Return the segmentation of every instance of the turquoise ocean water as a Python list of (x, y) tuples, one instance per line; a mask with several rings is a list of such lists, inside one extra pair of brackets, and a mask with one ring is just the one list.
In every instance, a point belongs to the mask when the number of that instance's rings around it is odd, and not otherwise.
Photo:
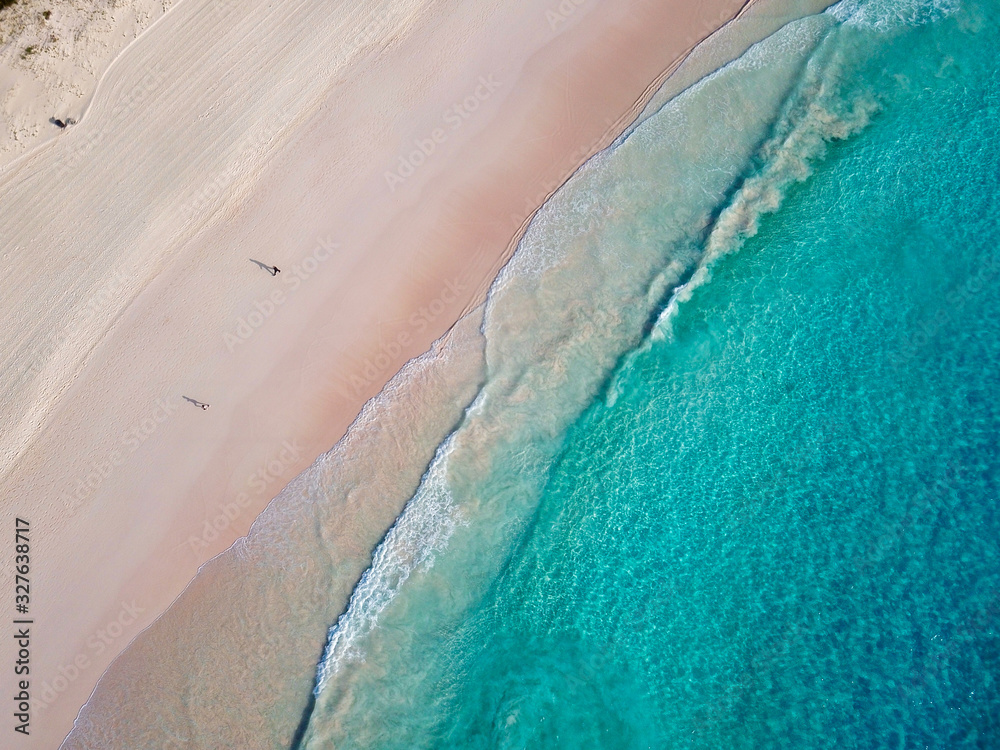
[(1000, 2), (845, 1), (825, 13), (797, 21), (649, 116), (615, 147), (593, 159), (544, 207), (491, 293), (486, 322), (488, 377), (478, 397), (428, 469), (420, 489), (383, 542), (344, 615), (332, 627), (302, 748), (1000, 748), (1000, 45)]

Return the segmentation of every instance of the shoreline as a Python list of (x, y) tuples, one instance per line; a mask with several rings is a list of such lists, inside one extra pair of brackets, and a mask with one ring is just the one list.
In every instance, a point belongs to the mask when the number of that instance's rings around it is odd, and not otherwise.
[[(55, 661), (55, 673), (84, 653), (89, 662), (45, 710), (58, 707), (62, 724), (79, 696), (130, 637), (151, 623), (164, 632), (163, 611), (195, 610), (225, 577), (218, 557), (211, 576), (202, 566), (241, 537), (274, 494), (330, 445), (338, 446), (361, 405), (380, 392), (388, 378), (476, 308), (537, 208), (586, 158), (618, 137), (622, 125), (604, 112), (630, 97), (617, 69), (600, 80), (598, 49), (621, 65), (621, 49), (605, 39), (608, 12), (587, 5), (564, 20), (578, 24), (567, 37), (543, 38), (537, 51), (522, 50), (525, 68), (511, 75), (477, 71), (423, 90), (429, 100), (417, 118), (396, 117), (396, 128), (376, 133), (381, 153), (393, 155), (345, 191), (315, 163), (335, 164), (345, 176), (375, 148), (345, 160), (337, 146), (358, 136), (345, 126), (340, 139), (326, 134), (337, 111), (356, 111), (385, 76), (377, 64), (356, 77), (354, 91), (333, 91), (311, 116), (300, 119), (251, 183), (224, 172), (210, 176), (182, 203), (187, 222), (203, 219), (199, 229), (175, 251), (180, 270), (160, 270), (88, 356), (86, 367), (59, 401), (59, 417), (72, 425), (93, 424), (109, 401), (132, 405), (97, 431), (99, 448), (81, 447), (74, 467), (55, 469), (60, 435), (50, 426), (32, 446), (9, 486), (23, 494), (38, 476), (90, 477), (94, 455), (102, 456), (99, 485), (72, 508), (74, 524), (89, 523), (97, 539), (126, 539), (140, 565), (102, 562), (74, 572), (81, 586), (94, 571), (114, 572), (102, 608), (62, 600), (58, 611), (81, 613), (89, 626)], [(251, 267), (239, 279), (253, 289), (213, 298), (214, 282), (237, 267), (205, 256), (204, 247), (238, 247), (241, 238), (253, 238), (256, 247), (295, 246), (261, 260), (283, 266), (278, 289)], [(135, 679), (134, 666), (157, 656), (135, 643), (93, 697)], [(370, 556), (378, 525), (369, 518), (367, 530), (336, 535), (350, 554), (352, 570)], [(160, 356), (123, 367), (119, 351), (139, 352), (154, 330), (161, 338)], [(421, 60), (427, 39), (416, 33), (401, 44), (397, 67)], [(387, 164), (414, 168), (389, 190), (392, 222), (379, 222), (377, 209), (386, 210)], [(117, 621), (122, 632), (99, 654), (92, 653), (87, 636)], [(212, 401), (210, 434), (180, 395)], [(99, 534), (101, 503), (132, 515)], [(296, 206), (304, 180), (315, 191), (327, 186), (333, 198)], [(352, 230), (313, 217), (332, 205), (342, 206), (336, 216), (352, 216)], [(638, 68), (663, 54), (661, 34), (648, 33), (649, 59), (631, 60)], [(203, 393), (205, 382), (243, 382), (236, 391)], [(191, 344), (189, 333), (207, 320), (217, 321), (213, 333)], [(446, 139), (442, 111), (465, 117)], [(497, 165), (494, 153), (520, 157), (520, 169)], [(641, 111), (643, 91), (653, 94), (647, 82), (625, 106)], [(274, 394), (290, 394), (281, 407), (257, 408)], [(193, 299), (210, 301), (209, 311), (178, 308)], [(144, 496), (140, 514), (116, 500)], [(589, 113), (563, 111), (570, 101), (589, 104)], [(406, 90), (382, 92), (381, 101), (393, 102)], [(151, 589), (161, 592), (155, 602), (136, 598)], [(142, 372), (157, 372), (154, 388), (140, 378)], [(396, 515), (382, 507), (381, 529)], [(410, 143), (428, 158), (416, 165)], [(472, 239), (479, 246), (470, 259), (464, 249)], [(281, 233), (269, 224), (274, 215), (281, 215)], [(381, 290), (380, 305), (372, 305), (372, 289)], [(468, 22), (444, 29), (453, 32), (469, 29)], [(533, 75), (534, 87), (514, 85)], [(170, 455), (170, 466), (150, 460)], [(633, 86), (642, 83), (642, 73), (633, 72)], [(406, 502), (403, 490), (389, 505)], [(563, 88), (566, 102), (552, 95)]]

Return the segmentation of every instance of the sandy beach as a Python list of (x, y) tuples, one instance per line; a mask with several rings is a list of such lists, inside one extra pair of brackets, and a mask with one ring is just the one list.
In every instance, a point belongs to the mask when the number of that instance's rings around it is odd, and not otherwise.
[[(181, 0), (110, 65), (78, 123), (0, 170), (0, 205), (5, 325), (0, 333), (4, 377), (0, 390), (0, 519), (9, 530), (17, 517), (31, 521), (32, 731), (19, 747), (56, 748), (113, 659), (192, 583), (173, 609), (173, 619), (139, 639), (100, 687), (114, 704), (175, 645), (167, 637), (238, 601), (241, 593), (219, 566), (198, 569), (243, 536), (274, 495), (341, 439), (361, 410), (408, 361), (428, 351), (464, 314), (466, 326), (440, 346), (459, 346), (467, 357), (408, 386), (436, 421), (408, 428), (409, 411), (367, 428), (386, 442), (386, 461), (413, 445), (435, 445), (459, 416), (480, 365), (474, 312), (536, 208), (587, 158), (619, 136), (690, 49), (744, 9), (738, 0), (597, 3), (592, 0), (351, 4), (308, 0), (294, 7)], [(344, 520), (337, 538), (344, 572), (324, 606), (338, 613), (378, 540), (420, 477), (401, 470), (398, 495)], [(792, 16), (825, 6), (817, 2), (793, 8), (766, 6), (738, 33), (682, 71), (692, 81)], [(296, 726), (266, 717), (244, 731), (259, 747), (286, 746)], [(274, 688), (284, 701), (307, 699), (295, 681)], [(224, 684), (231, 674), (203, 675), (205, 685)], [(2, 657), (15, 658), (9, 639)]]
[(79, 120), (87, 108), (104, 73), (119, 55), (173, 6), (176, 0), (72, 0), (52, 6), (38, 0), (12, 2), (0, 10), (0, 165), (8, 164), (61, 134), (54, 120)]

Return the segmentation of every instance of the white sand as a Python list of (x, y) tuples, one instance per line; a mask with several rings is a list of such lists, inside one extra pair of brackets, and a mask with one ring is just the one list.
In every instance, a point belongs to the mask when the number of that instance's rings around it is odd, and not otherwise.
[(175, 0), (35, 0), (21, 0), (16, 4), (0, 10), (0, 165), (7, 164), (61, 132), (49, 119), (80, 119), (92, 96), (98, 81), (110, 64), (121, 52), (174, 4)]
[[(0, 171), (0, 291), (5, 325), (0, 328), (0, 524), (12, 529), (15, 514), (32, 522), (33, 732), (25, 747), (55, 747), (110, 660), (175, 598), (203, 562), (232, 544), (280, 487), (339, 439), (366, 399), (480, 299), (532, 211), (580, 162), (611, 139), (641, 109), (654, 83), (694, 44), (743, 7), (737, 0), (598, 3), (593, 0), (458, 3), (399, 0), (365, 3), (304, 0), (292, 6), (267, 1), (183, 0), (151, 27), (109, 68), (79, 123)], [(251, 258), (283, 268), (274, 278), (251, 263)], [(211, 403), (207, 412), (181, 400), (185, 395)], [(0, 655), (7, 664), (13, 647), (6, 638)]]

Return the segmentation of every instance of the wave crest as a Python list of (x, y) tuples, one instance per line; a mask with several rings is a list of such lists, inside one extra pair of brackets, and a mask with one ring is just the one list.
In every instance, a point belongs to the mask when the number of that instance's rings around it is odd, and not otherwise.
[(681, 305), (692, 297), (694, 291), (711, 280), (713, 266), (723, 257), (739, 250), (747, 239), (757, 234), (762, 217), (779, 209), (790, 186), (806, 180), (812, 173), (814, 163), (823, 158), (830, 142), (848, 138), (866, 127), (880, 106), (872, 95), (860, 94), (844, 100), (836, 83), (841, 77), (842, 65), (836, 61), (809, 65), (802, 85), (775, 130), (775, 134), (761, 147), (760, 156), (763, 166), (744, 182), (711, 228), (701, 260), (688, 281), (675, 289), (670, 300), (657, 320), (653, 335), (658, 339), (670, 339), (673, 335), (673, 323)]
[(453, 440), (449, 438), (439, 449), (418, 490), (377, 549), (371, 566), (366, 570), (352, 595), (347, 609), (329, 630), (327, 644), (318, 669), (314, 694), (319, 695), (337, 672), (346, 664), (363, 659), (364, 654), (359, 642), (377, 626), (379, 617), (414, 571), (432, 566), (435, 552), (444, 547), (460, 520), (446, 481), (447, 463)]
[(872, 29), (883, 32), (909, 27), (918, 26), (933, 22), (952, 14), (960, 8), (960, 0), (842, 0), (826, 11), (831, 15), (845, 25)]

